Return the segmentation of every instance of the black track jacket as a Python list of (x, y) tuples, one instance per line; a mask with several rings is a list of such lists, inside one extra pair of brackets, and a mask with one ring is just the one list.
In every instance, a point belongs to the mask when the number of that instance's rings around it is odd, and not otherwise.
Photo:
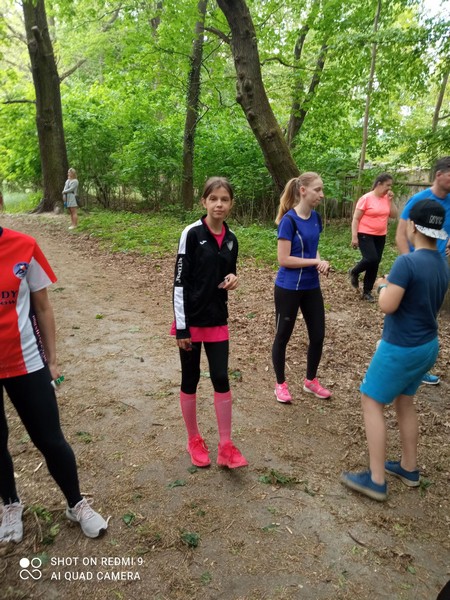
[(181, 235), (175, 268), (173, 299), (177, 339), (185, 339), (190, 337), (189, 326), (208, 327), (226, 325), (228, 316), (227, 301), (228, 295), (226, 290), (219, 289), (218, 285), (223, 281), (225, 276), (230, 273), (236, 274), (236, 267), (238, 252), (238, 245), (237, 238), (225, 222), (225, 234), (221, 248), (204, 222), (205, 216), (185, 228)]

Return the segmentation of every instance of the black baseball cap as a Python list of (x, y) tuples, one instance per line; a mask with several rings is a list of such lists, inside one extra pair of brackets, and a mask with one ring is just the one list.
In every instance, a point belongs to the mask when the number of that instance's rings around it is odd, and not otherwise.
[(414, 223), (418, 231), (424, 235), (431, 238), (446, 240), (449, 236), (443, 228), (446, 214), (443, 205), (432, 199), (425, 199), (416, 203), (410, 210), (409, 217)]

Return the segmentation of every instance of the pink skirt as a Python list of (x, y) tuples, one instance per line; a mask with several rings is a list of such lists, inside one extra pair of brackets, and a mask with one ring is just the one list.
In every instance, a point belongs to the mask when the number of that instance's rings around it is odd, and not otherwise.
[[(229, 332), (228, 325), (222, 325), (224, 326), (202, 327), (190, 326), (191, 342), (218, 342), (225, 341), (229, 339)], [(171, 325), (170, 335), (175, 336), (176, 334), (176, 330), (175, 321)]]

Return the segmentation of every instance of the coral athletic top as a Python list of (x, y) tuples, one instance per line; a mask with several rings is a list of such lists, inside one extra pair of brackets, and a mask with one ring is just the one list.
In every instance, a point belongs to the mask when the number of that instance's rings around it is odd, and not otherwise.
[(56, 281), (56, 277), (35, 239), (22, 233), (0, 227), (0, 379), (18, 376), (39, 370), (46, 364), (46, 360), (35, 313), (31, 301), (30, 292), (35, 292), (47, 287)]
[(376, 196), (373, 192), (369, 192), (361, 197), (356, 204), (356, 208), (364, 212), (359, 223), (358, 229), (358, 233), (363, 233), (371, 235), (381, 236), (386, 235), (389, 216), (391, 208), (391, 204), (387, 195), (380, 197)]

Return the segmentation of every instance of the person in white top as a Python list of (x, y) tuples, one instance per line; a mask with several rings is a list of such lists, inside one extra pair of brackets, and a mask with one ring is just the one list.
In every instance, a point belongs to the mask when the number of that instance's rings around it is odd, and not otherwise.
[(77, 227), (78, 223), (78, 219), (77, 210), (78, 206), (77, 199), (79, 183), (77, 178), (77, 174), (74, 168), (69, 168), (68, 173), (68, 179), (66, 180), (64, 188), (62, 193), (63, 195), (64, 206), (69, 210), (71, 221), (71, 225), (68, 229), (73, 229)]

